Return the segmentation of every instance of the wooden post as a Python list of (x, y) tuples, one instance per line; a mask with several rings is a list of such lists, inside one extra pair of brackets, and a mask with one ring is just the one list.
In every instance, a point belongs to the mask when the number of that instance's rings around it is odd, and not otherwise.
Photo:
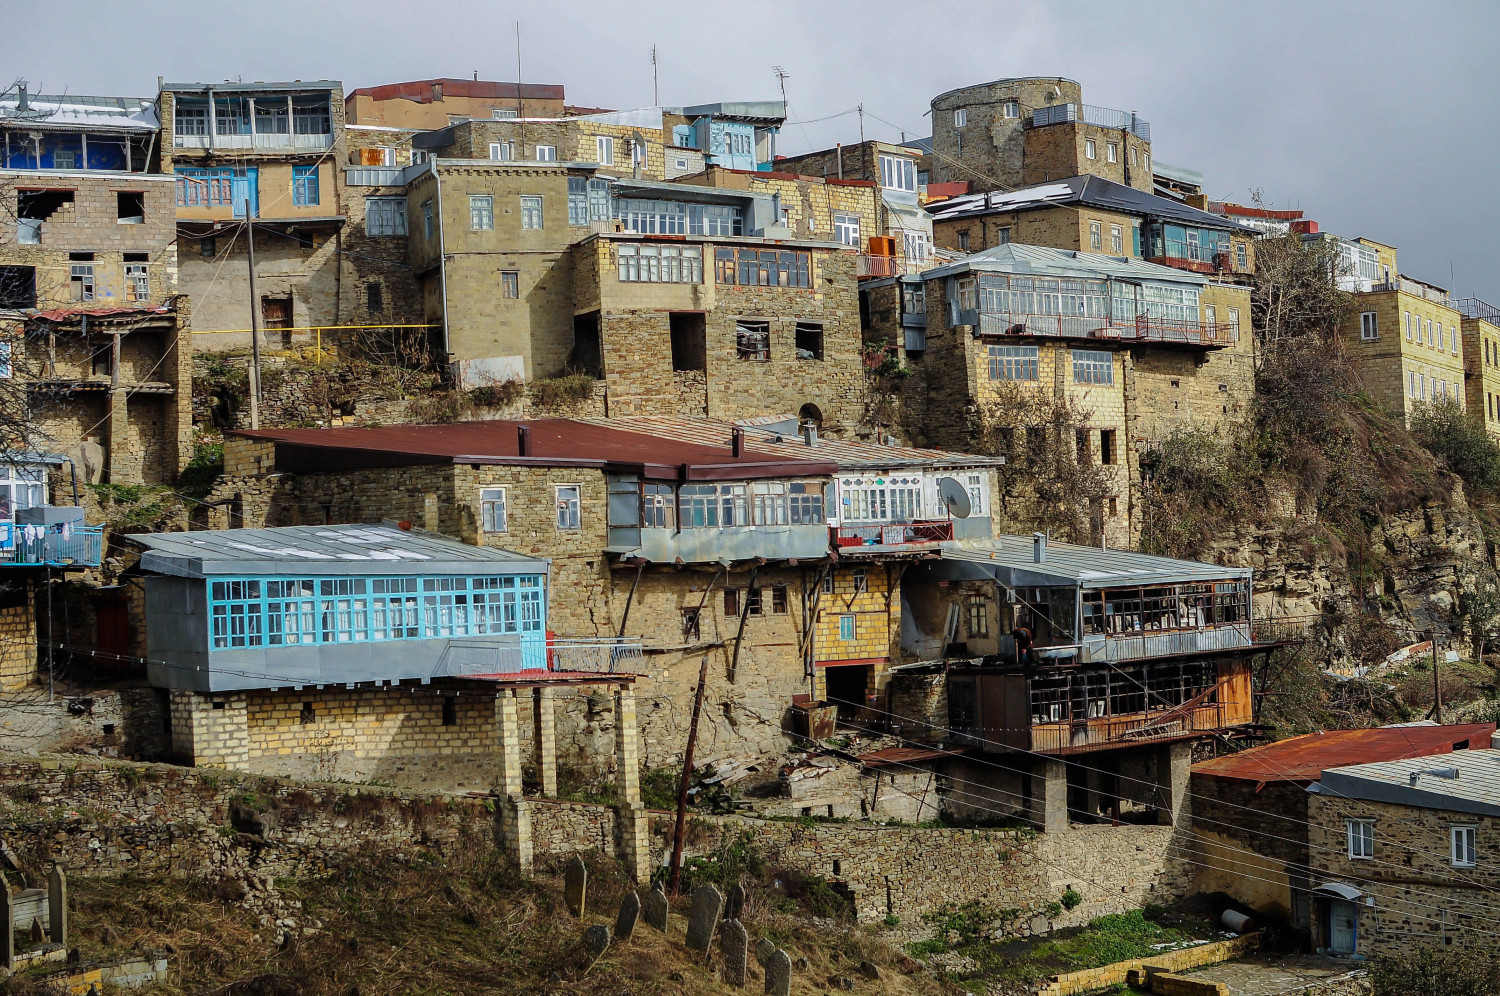
[(252, 344), (252, 359), (249, 376), (249, 394), (251, 429), (259, 429), (260, 378), (261, 367), (260, 346), (260, 308), (256, 287), (256, 275), (253, 242), (253, 227), (251, 219), (251, 200), (247, 194), (245, 205), (245, 232), (247, 240), (247, 258), (248, 262)]
[(1439, 662), (1437, 633), (1434, 629), (1432, 640), (1433, 689), (1434, 693), (1433, 717), (1436, 724), (1442, 725), (1442, 704), (1439, 677)]
[(3, 933), (3, 941), (0, 941), (0, 968), (8, 974), (14, 967), (14, 911), (8, 881), (0, 871), (0, 933)]
[(60, 864), (54, 864), (48, 878), (49, 920), (49, 939), (51, 943), (66, 946), (68, 930), (67, 886), (66, 875)]

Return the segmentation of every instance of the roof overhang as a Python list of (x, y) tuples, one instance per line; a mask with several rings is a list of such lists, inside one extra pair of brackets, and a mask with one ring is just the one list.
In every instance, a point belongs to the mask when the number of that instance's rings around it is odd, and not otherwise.
[(1312, 893), (1341, 899), (1349, 901), (1356, 901), (1363, 897), (1364, 893), (1350, 886), (1340, 883), (1326, 883), (1310, 889)]

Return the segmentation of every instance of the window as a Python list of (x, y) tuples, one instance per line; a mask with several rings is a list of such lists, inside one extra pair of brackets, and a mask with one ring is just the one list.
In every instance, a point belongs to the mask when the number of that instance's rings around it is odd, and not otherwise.
[(1071, 351), (1074, 383), (1113, 386), (1113, 372), (1112, 353), (1105, 351), (1095, 351), (1075, 349)]
[(1378, 341), (1378, 317), (1376, 312), (1363, 312), (1360, 317), (1361, 321), (1361, 340), (1366, 341)]
[(1110, 429), (1100, 430), (1100, 464), (1105, 465), (1112, 465), (1118, 463), (1118, 452), (1116, 444), (1116, 430)]
[(551, 145), (537, 145), (535, 148), (535, 160), (539, 162), (553, 162), (557, 160), (556, 147)]
[(1437, 348), (1441, 351), (1446, 348), (1446, 338), (1443, 326), (1439, 320), (1436, 325)]
[(174, 130), (177, 135), (188, 136), (204, 136), (208, 134), (209, 111), (206, 103), (199, 106), (194, 106), (179, 102), (174, 110)]
[(434, 236), (433, 200), (429, 199), (424, 201), (421, 207), (423, 220), (424, 234), (425, 238), (430, 239)]
[(596, 136), (596, 161), (601, 165), (613, 165), (615, 160), (615, 138), (606, 136)]
[(1242, 242), (1235, 242), (1236, 264), (1239, 270), (1248, 270), (1248, 253), (1246, 244)]
[(1229, 321), (1232, 340), (1237, 342), (1240, 334), (1240, 310), (1232, 307), (1229, 311)]
[(454, 726), (458, 725), (457, 712), (456, 697), (452, 696), (444, 696), (442, 700), (442, 717), (441, 721), (443, 726)]
[(522, 195), (520, 199), (521, 213), (521, 229), (526, 230), (539, 230), (543, 228), (543, 197), (534, 195)]
[(983, 595), (973, 595), (968, 597), (966, 601), (967, 615), (967, 630), (970, 638), (987, 638), (989, 634), (989, 620), (988, 601)]
[(383, 312), (383, 291), (382, 286), (379, 282), (371, 281), (366, 284), (367, 300), (367, 310), (373, 313)]
[(738, 360), (764, 361), (770, 360), (769, 323), (759, 321), (739, 321), (736, 326), (736, 349)]
[(577, 530), (581, 529), (580, 487), (576, 485), (556, 486), (557, 526), (559, 530)]
[[(1431, 319), (1425, 321), (1425, 333), (1426, 343), (1429, 347), (1435, 345), (1435, 339)], [(1420, 323), (1419, 330), (1420, 332)]]
[(821, 360), (825, 357), (823, 351), (824, 333), (822, 323), (798, 322), (795, 326), (795, 346), (797, 358), (803, 360)]
[(745, 606), (747, 614), (753, 616), (759, 616), (763, 614), (763, 604), (762, 589), (758, 588), (747, 588), (746, 593)]
[(961, 230), (957, 235), (958, 247), (960, 251), (966, 252), (970, 250), (970, 232), (967, 230)]
[(293, 133), (301, 135), (326, 135), (331, 134), (329, 103), (327, 97), (293, 97)]
[(213, 259), (216, 254), (216, 242), (214, 238), (206, 238), (200, 240), (200, 257), (208, 259)]
[(316, 723), (316, 710), (313, 702), (308, 701), (302, 703), (299, 716), (300, 723), (305, 725)]
[(962, 156), (963, 152), (963, 133), (959, 133), (955, 136), (956, 142), (956, 151), (957, 155)]
[(1413, 341), (1413, 324), (1412, 317), (1410, 312), (1403, 312), (1403, 320), (1405, 327), (1405, 337), (1408, 342)]
[(1003, 114), (1005, 118), (1012, 119), (1020, 117), (1019, 102), (1014, 100), (1006, 101), (1003, 105)]
[(504, 270), (500, 272), (502, 296), (503, 299), (519, 299), (519, 272), (512, 270)]
[(1107, 143), (1106, 154), (1106, 161), (1109, 163), (1118, 163), (1118, 145), (1115, 143)]
[(726, 588), (724, 591), (724, 615), (727, 617), (737, 617), (740, 613), (740, 597), (738, 589)]
[(1204, 320), (1206, 325), (1213, 327), (1216, 323), (1216, 308), (1212, 305), (1204, 305)]
[(489, 143), (489, 157), (491, 160), (508, 161), (512, 161), (515, 159), (514, 150), (514, 143), (509, 141)]
[(1012, 240), (1011, 234), (1013, 229), (1009, 226), (1005, 226), (997, 229), (996, 236), (996, 245), (1003, 245), (1010, 244)]
[(512, 108), (491, 108), (492, 119), (497, 120), (515, 119), (519, 117), (519, 113), (518, 109)]
[(852, 573), (853, 590), (855, 594), (862, 594), (868, 592), (868, 576), (867, 571), (863, 568), (856, 568)]
[(1085, 144), (1085, 154), (1087, 159), (1092, 160), (1097, 159), (1096, 146), (1096, 142), (1092, 139), (1088, 139)]
[(144, 192), (117, 192), (117, 224), (144, 224), (145, 198)]
[(902, 157), (881, 154), (878, 158), (880, 169), (882, 186), (889, 189), (912, 191), (916, 191), (915, 172), (915, 165), (913, 160)]
[(841, 614), (839, 617), (839, 641), (850, 642), (857, 640), (857, 629), (856, 616), (852, 614)]
[(125, 269), (127, 300), (135, 302), (145, 302), (150, 300), (150, 285), (148, 265), (144, 263), (127, 263)]
[(1110, 225), (1110, 233), (1111, 253), (1117, 256), (1124, 255), (1123, 232), (1121, 225)]
[(644, 481), (641, 485), (641, 524), (642, 528), (670, 529), (675, 528), (675, 500), (672, 485)]
[(954, 111), (954, 127), (959, 128), (965, 127), (967, 122), (967, 112), (966, 108), (959, 108)]
[(1346, 820), (1348, 848), (1348, 856), (1353, 859), (1373, 859), (1374, 843), (1374, 820)]
[(1452, 353), (1456, 355), (1460, 352), (1460, 342), (1457, 328), (1449, 326), (1449, 339)]
[(314, 206), (320, 203), (318, 168), (315, 164), (306, 166), (293, 166), (293, 206)]
[(973, 276), (959, 278), (956, 282), (956, 298), (959, 311), (969, 311), (978, 309), (978, 292), (977, 281)]
[(569, 196), (569, 225), (584, 226), (597, 221), (605, 221), (611, 218), (609, 188), (608, 181), (603, 179), (591, 179), (575, 176), (569, 178), (568, 184)]
[(1102, 250), (1102, 223), (1097, 221), (1091, 221), (1089, 224), (1089, 236), (1090, 248), (1093, 252)]
[(404, 197), (385, 196), (366, 198), (366, 234), (370, 236), (403, 236), (407, 235), (406, 214), (406, 201)]
[(70, 300), (77, 302), (84, 302), (93, 301), (95, 297), (94, 268), (91, 263), (80, 264), (75, 263), (70, 265)]
[(494, 229), (493, 197), (489, 195), (469, 195), (469, 201), (472, 231), (490, 231)]
[(852, 214), (834, 214), (834, 229), (836, 241), (856, 248), (860, 246), (860, 237), (861, 233), (859, 216)]
[(1129, 150), (1130, 162), (1132, 166), (1136, 166), (1138, 162), (1138, 150), (1135, 146), (1131, 146)]
[(908, 261), (920, 262), (926, 260), (927, 237), (925, 232), (909, 230), (903, 230), (903, 246), (905, 257)]
[(480, 498), (481, 525), (485, 533), (507, 532), (506, 488), (486, 488), (481, 490)]
[(698, 607), (681, 608), (682, 632), (682, 639), (687, 643), (695, 643), (701, 640), (701, 615)]
[(810, 253), (786, 250), (718, 247), (716, 251), (716, 281), (721, 284), (752, 286), (775, 286), (807, 288), (811, 286)]
[(702, 246), (674, 246), (622, 244), (617, 247), (618, 279), (623, 282), (657, 282), (698, 284), (702, 282)]
[(989, 367), (989, 376), (991, 380), (1035, 381), (1039, 380), (1039, 347), (1032, 345), (990, 345), (988, 349)]

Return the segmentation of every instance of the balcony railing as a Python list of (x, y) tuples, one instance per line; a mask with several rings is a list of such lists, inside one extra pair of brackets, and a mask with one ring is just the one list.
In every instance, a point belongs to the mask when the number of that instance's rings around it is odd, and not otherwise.
[(1066, 103), (1037, 109), (1032, 113), (1031, 124), (1033, 128), (1073, 121), (1081, 121), (1086, 124), (1128, 131), (1147, 142), (1151, 140), (1150, 125), (1134, 113), (1091, 105), (1081, 105)]
[(951, 521), (939, 520), (908, 523), (891, 523), (864, 525), (844, 525), (830, 528), (832, 542), (840, 549), (868, 546), (890, 546), (920, 544), (934, 544), (954, 539), (953, 525)]
[(219, 134), (212, 136), (212, 142), (209, 135), (174, 135), (174, 146), (180, 148), (213, 149), (234, 149), (264, 151), (322, 151), (332, 147), (334, 136), (330, 133), (306, 134), (263, 133), (259, 134)]
[(857, 277), (885, 277), (909, 275), (918, 275), (926, 268), (934, 264), (924, 260), (914, 260), (906, 257), (859, 254), (857, 258)]
[(1201, 348), (1222, 348), (1232, 345), (1236, 339), (1236, 327), (1229, 323), (1206, 323), (1197, 321), (1160, 318), (1142, 314), (1133, 319), (1112, 320), (1107, 318), (998, 312), (981, 312), (977, 333), (981, 336), (1000, 336), (1004, 335), (1172, 344)]
[(1450, 299), (1447, 291), (1402, 277), (1398, 276), (1388, 280), (1375, 282), (1370, 286), (1373, 292), (1401, 291), (1446, 306), (1450, 306)]
[(0, 567), (27, 567), (42, 566), (65, 567), (96, 567), (101, 563), (102, 549), (102, 527), (71, 525), (63, 532), (56, 526), (33, 526), (19, 525), (9, 522), (0, 522)]
[(592, 638), (566, 638), (523, 635), (519, 641), (499, 644), (477, 641), (452, 640), (444, 654), (441, 671), (448, 676), (510, 676), (560, 674), (637, 675), (647, 673), (641, 643), (636, 639)]
[(1192, 734), (1218, 731), (1235, 724), (1250, 721), (1248, 714), (1242, 717), (1232, 716), (1224, 703), (1207, 703), (1190, 709), (1132, 715), (1123, 717), (1082, 720), (1035, 725), (1030, 728), (1030, 749), (1042, 753), (1070, 753), (1097, 747), (1144, 743), (1173, 739)]
[(1136, 632), (1100, 637), (1086, 637), (1082, 649), (1082, 658), (1085, 663), (1112, 662), (1247, 648), (1253, 644), (1250, 622), (1240, 622), (1202, 628)]

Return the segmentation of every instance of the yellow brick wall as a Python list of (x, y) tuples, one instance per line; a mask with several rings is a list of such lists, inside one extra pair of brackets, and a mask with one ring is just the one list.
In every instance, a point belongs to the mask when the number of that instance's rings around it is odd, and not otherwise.
[(1462, 346), (1466, 376), (1466, 402), (1468, 411), (1476, 418), (1480, 418), (1490, 434), (1500, 437), (1500, 328), (1486, 321), (1475, 318), (1463, 318), (1461, 325)]
[[(328, 754), (347, 751), (357, 757), (435, 753), (474, 753), (497, 750), (494, 701), (491, 695), (447, 693), (430, 686), (352, 690), (337, 688), (318, 690), (255, 692), (246, 693), (250, 760), (293, 754)], [(453, 699), (456, 723), (448, 727), (443, 724), (444, 698)], [(312, 705), (310, 721), (304, 721), (304, 704)]]
[[(1427, 386), (1426, 401), (1434, 398), (1434, 381), (1441, 381), (1450, 397), (1456, 389), (1460, 403), (1465, 403), (1465, 371), (1460, 314), (1450, 308), (1415, 295), (1393, 290), (1358, 294), (1351, 323), (1340, 335), (1375, 400), (1394, 412), (1409, 416), (1424, 399), (1411, 397), (1411, 378), (1414, 373)], [(1361, 314), (1370, 312), (1377, 316), (1378, 339), (1369, 342), (1361, 338)], [(1435, 341), (1437, 322), (1442, 324), (1442, 348), (1428, 344), (1427, 330), (1431, 325)], [(1457, 350), (1452, 342), (1455, 335), (1460, 339)], [(1408, 340), (1408, 322), (1414, 323)], [(1415, 325), (1420, 321), (1420, 342)]]
[(1002, 229), (1010, 228), (1010, 242), (1077, 251), (1091, 251), (1090, 222), (1099, 222), (1102, 252), (1112, 253), (1111, 226), (1118, 225), (1121, 229), (1123, 255), (1136, 258), (1134, 228), (1140, 226), (1140, 218), (1093, 208), (1062, 206), (1030, 211), (995, 214), (978, 217), (934, 222), (934, 244), (957, 251), (960, 247), (960, 233), (968, 232), (968, 252), (975, 252), (999, 245)]
[[(834, 566), (830, 572), (833, 582), (833, 592), (822, 592), (814, 625), (814, 659), (818, 662), (849, 660), (886, 659), (892, 652), (892, 633), (899, 633), (899, 598), (888, 572), (895, 568), (879, 563)], [(840, 639), (840, 618), (852, 614), (856, 621), (856, 639), (851, 641)], [(856, 577), (863, 574), (866, 591), (858, 592)]]
[(37, 671), (37, 648), (35, 620), (29, 585), (21, 600), (14, 604), (0, 608), (0, 691), (13, 691), (24, 687), (34, 679)]

